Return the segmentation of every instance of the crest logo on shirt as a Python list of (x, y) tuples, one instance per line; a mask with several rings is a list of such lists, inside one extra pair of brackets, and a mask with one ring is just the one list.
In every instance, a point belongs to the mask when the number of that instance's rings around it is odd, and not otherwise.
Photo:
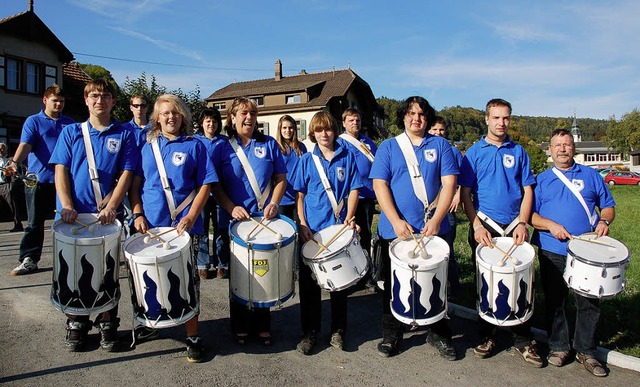
[(116, 138), (109, 138), (108, 137), (106, 146), (108, 151), (113, 154), (116, 154), (120, 149), (121, 143), (120, 139)]
[(425, 150), (424, 151), (424, 156), (427, 162), (432, 163), (436, 161), (437, 159), (437, 153), (435, 149), (427, 149)]
[(260, 147), (256, 146), (254, 149), (254, 155), (259, 158), (264, 158), (266, 155), (266, 151), (265, 147)]
[(505, 154), (503, 157), (503, 165), (507, 168), (513, 168), (515, 164), (515, 158), (513, 155)]
[(572, 182), (572, 184), (576, 187), (578, 191), (582, 191), (584, 188), (584, 181), (579, 179), (573, 179)]
[(185, 163), (186, 159), (186, 153), (180, 152), (174, 152), (172, 156), (172, 164), (177, 167), (182, 165)]
[(339, 181), (343, 182), (345, 180), (346, 176), (346, 172), (344, 167), (337, 167), (336, 170), (337, 176)]

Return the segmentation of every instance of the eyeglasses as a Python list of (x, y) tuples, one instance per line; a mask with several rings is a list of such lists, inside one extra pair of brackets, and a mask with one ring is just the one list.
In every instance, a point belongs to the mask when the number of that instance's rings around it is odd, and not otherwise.
[(132, 107), (137, 108), (146, 108), (147, 106), (147, 104), (131, 104)]
[(93, 100), (97, 100), (101, 98), (105, 100), (109, 100), (112, 99), (112, 95), (107, 93), (102, 94), (96, 93), (92, 93), (88, 95), (89, 98)]

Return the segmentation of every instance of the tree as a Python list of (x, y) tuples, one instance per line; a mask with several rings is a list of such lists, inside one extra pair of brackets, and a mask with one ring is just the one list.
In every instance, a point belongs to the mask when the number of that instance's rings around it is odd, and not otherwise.
[(622, 116), (620, 120), (616, 122), (615, 117), (611, 117), (605, 138), (603, 136), (603, 142), (608, 146), (617, 150), (625, 156), (631, 151), (637, 150), (640, 146), (640, 134), (638, 130), (640, 127), (640, 113), (636, 108), (633, 111)]
[(118, 92), (119, 91), (119, 87), (117, 83), (114, 79), (111, 73), (105, 68), (99, 65), (87, 64), (78, 63), (81, 69), (94, 80), (103, 79), (110, 83), (113, 88)]

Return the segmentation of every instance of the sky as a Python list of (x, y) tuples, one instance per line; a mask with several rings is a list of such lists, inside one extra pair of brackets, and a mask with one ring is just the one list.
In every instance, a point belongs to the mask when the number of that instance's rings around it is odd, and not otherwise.
[[(482, 109), (490, 98), (505, 98), (513, 104), (513, 115), (590, 118), (607, 119), (614, 116), (617, 120), (640, 105), (640, 52), (638, 48), (640, 0), (568, 0), (509, 1), (355, 0), (243, 0), (35, 0), (35, 12), (74, 55), (78, 62), (99, 65), (109, 70), (120, 86), (127, 78), (136, 79), (144, 72), (169, 90), (181, 89), (187, 92), (199, 87), (203, 99), (230, 83), (274, 77), (276, 59), (282, 60), (284, 76), (297, 75), (302, 69), (310, 73), (350, 68), (369, 84), (375, 96), (402, 99), (415, 95), (424, 96), (437, 109), (454, 106)], [(28, 9), (28, 0), (0, 0), (0, 19)]]

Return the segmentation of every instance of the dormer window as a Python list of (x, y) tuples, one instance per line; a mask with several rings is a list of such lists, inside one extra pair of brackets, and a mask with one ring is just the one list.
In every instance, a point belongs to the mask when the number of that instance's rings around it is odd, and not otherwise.
[(293, 104), (300, 103), (301, 101), (301, 95), (299, 94), (295, 94), (293, 95), (287, 95), (286, 98), (286, 104)]

